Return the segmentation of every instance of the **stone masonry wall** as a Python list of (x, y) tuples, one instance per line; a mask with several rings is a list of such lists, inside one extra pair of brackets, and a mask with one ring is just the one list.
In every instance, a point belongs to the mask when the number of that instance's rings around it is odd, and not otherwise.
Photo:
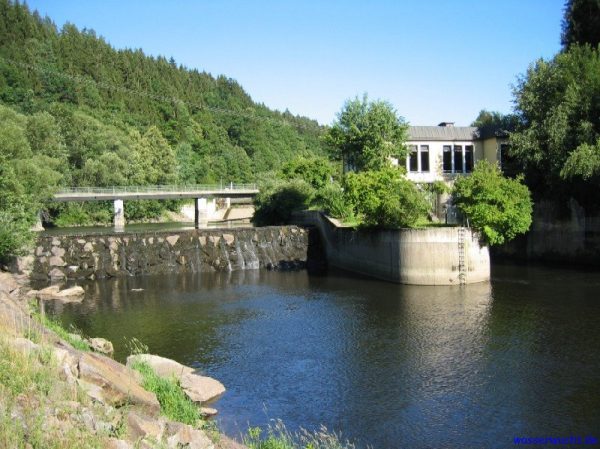
[(39, 280), (50, 279), (90, 279), (116, 276), (192, 272), (228, 271), (259, 268), (278, 269), (301, 268), (306, 265), (308, 248), (308, 231), (294, 226), (224, 229), (191, 230), (172, 232), (134, 233), (118, 233), (103, 235), (40, 236), (34, 254), (32, 277)]

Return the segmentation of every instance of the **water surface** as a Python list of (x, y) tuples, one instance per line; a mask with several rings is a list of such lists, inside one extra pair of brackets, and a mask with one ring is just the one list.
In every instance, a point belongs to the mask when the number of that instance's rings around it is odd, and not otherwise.
[[(41, 236), (45, 236), (94, 235), (114, 234), (116, 232), (135, 233), (169, 231), (182, 231), (195, 229), (195, 222), (163, 222), (159, 223), (138, 223), (126, 224), (122, 230), (116, 231), (113, 226), (84, 226), (62, 227), (49, 227), (39, 233)], [(252, 223), (248, 223), (243, 220), (229, 220), (231, 221), (210, 222), (202, 226), (202, 229), (227, 228), (243, 228), (252, 227)]]
[(334, 271), (320, 277), (301, 272), (246, 271), (227, 274), (126, 278), (86, 283), (84, 303), (55, 308), (65, 323), (73, 323), (88, 335), (106, 337), (115, 343), (117, 359), (126, 358), (125, 340), (134, 336), (147, 344), (152, 352), (197, 368), (222, 381), (229, 390), (217, 404), (220, 427), (234, 437), (249, 426), (266, 425), (271, 418), (280, 418), (291, 428), (317, 428), (321, 423), (360, 444), (380, 448), (512, 448), (514, 436), (600, 436), (600, 274), (535, 267), (503, 265), (494, 267), (492, 282), (461, 287), (432, 287), (396, 285)]

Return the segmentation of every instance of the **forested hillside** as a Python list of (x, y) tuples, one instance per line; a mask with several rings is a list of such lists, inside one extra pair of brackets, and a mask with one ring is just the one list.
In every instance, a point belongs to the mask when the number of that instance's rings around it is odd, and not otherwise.
[[(316, 121), (270, 110), (263, 105), (255, 103), (235, 80), (179, 66), (173, 59), (147, 56), (140, 50), (115, 50), (92, 30), (78, 30), (74, 25), (65, 25), (60, 31), (50, 20), (11, 0), (0, 0), (0, 157), (4, 181), (14, 179), (14, 192), (31, 193), (27, 178), (42, 170), (48, 185), (93, 186), (187, 183), (250, 182), (266, 172), (279, 169), (285, 162), (297, 156), (324, 153), (320, 137), (322, 130)], [(105, 221), (109, 209), (101, 205), (83, 207), (70, 205), (50, 211), (52, 216), (63, 216), (63, 222)], [(158, 214), (163, 206), (156, 204), (141, 205), (126, 210), (139, 218)]]

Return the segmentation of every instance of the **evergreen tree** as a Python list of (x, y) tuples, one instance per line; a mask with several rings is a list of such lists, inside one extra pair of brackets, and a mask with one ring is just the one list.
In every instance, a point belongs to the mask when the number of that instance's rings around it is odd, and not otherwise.
[(571, 45), (578, 44), (590, 44), (593, 48), (597, 47), (600, 42), (600, 0), (567, 0), (565, 7), (565, 12), (562, 25), (562, 31), (561, 42), (566, 51)]

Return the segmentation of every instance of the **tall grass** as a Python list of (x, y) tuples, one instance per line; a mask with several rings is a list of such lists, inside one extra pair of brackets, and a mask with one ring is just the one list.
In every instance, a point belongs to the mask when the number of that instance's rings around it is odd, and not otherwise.
[(181, 388), (177, 380), (173, 379), (167, 379), (159, 377), (148, 363), (144, 362), (135, 362), (131, 367), (140, 372), (143, 380), (142, 384), (143, 388), (156, 394), (161, 407), (161, 412), (170, 419), (194, 426), (198, 426), (202, 421), (201, 413), (197, 405), (188, 398)]
[(312, 432), (304, 429), (297, 432), (292, 432), (287, 429), (281, 420), (276, 420), (274, 424), (270, 424), (265, 431), (257, 427), (250, 428), (244, 440), (244, 444), (250, 449), (355, 449), (355, 445), (351, 442), (342, 440), (340, 435), (330, 431), (323, 426), (318, 430)]
[[(79, 330), (73, 327), (69, 330), (65, 329), (61, 323), (57, 320), (49, 317), (45, 314), (41, 314), (36, 310), (34, 305), (30, 304), (31, 315), (42, 325), (56, 333), (59, 337), (67, 342), (76, 349), (84, 351), (90, 351), (91, 349), (88, 343), (84, 339)], [(35, 335), (29, 335), (27, 336), (35, 342), (37, 336)]]
[(42, 342), (38, 349), (27, 351), (17, 350), (12, 347), (6, 329), (0, 328), (0, 447), (4, 449), (31, 448), (58, 449), (100, 449), (106, 446), (106, 436), (96, 434), (74, 421), (67, 424), (50, 419), (57, 404), (77, 399), (78, 392), (60, 380), (57, 367), (51, 349)]

